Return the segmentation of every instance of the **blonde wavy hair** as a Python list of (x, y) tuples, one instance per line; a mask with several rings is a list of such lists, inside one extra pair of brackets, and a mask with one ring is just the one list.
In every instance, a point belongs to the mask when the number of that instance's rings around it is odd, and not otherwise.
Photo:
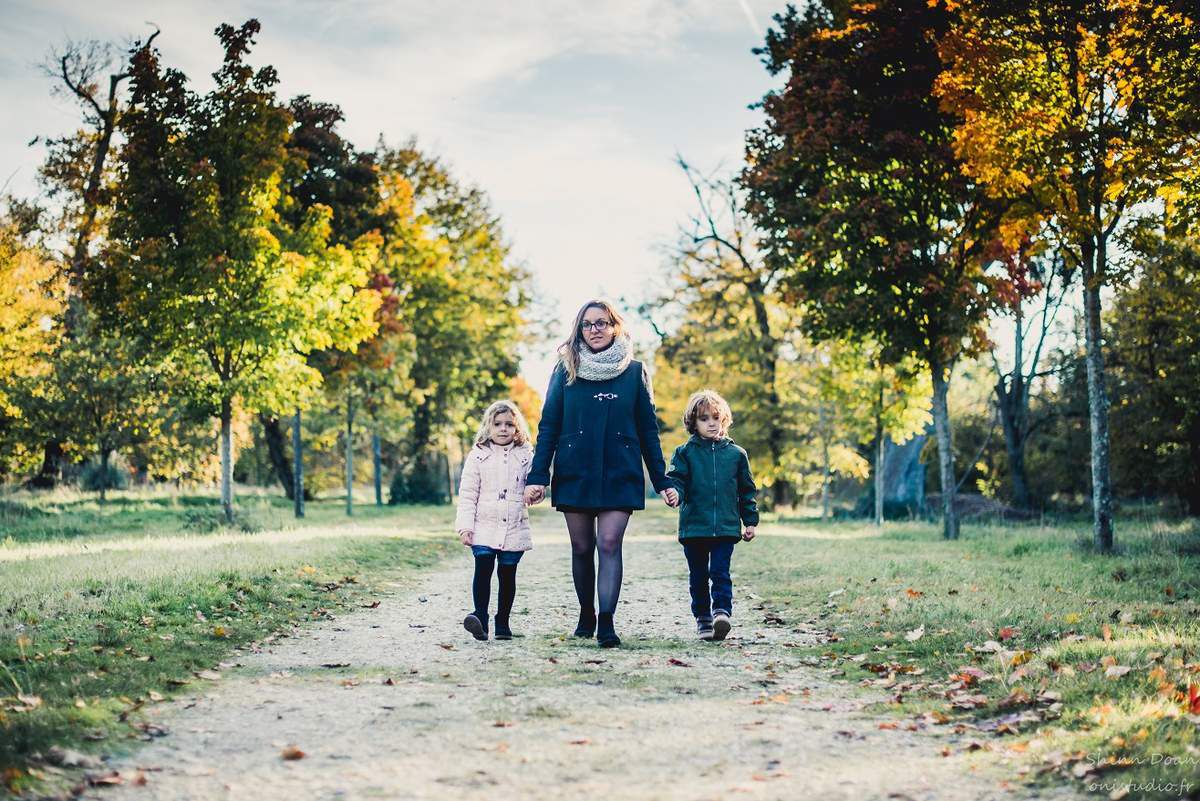
[(733, 422), (733, 417), (731, 408), (726, 400), (718, 393), (710, 389), (704, 389), (692, 394), (689, 399), (682, 416), (682, 422), (688, 432), (694, 435), (698, 434), (697, 419), (702, 410), (711, 414), (716, 413), (721, 426), (720, 434), (725, 437)]
[(490, 440), (490, 428), (497, 415), (507, 412), (513, 415), (517, 430), (514, 439), (515, 444), (521, 446), (529, 444), (531, 436), (527, 423), (521, 411), (514, 401), (507, 399), (503, 399), (492, 403), (484, 412), (481, 425), (475, 437), (474, 445), (486, 445)]
[(573, 384), (577, 377), (579, 362), (579, 347), (588, 347), (583, 340), (581, 328), (587, 309), (596, 308), (603, 310), (608, 316), (613, 326), (614, 339), (625, 334), (624, 318), (610, 302), (604, 300), (594, 299), (585, 303), (576, 314), (572, 330), (566, 341), (559, 346), (558, 353), (560, 361), (566, 373), (566, 384)]

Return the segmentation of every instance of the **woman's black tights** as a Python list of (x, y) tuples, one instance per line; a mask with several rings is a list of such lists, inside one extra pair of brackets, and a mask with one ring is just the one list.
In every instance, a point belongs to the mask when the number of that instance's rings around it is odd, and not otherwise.
[[(596, 513), (564, 512), (572, 547), (572, 575), (581, 610), (581, 619), (595, 609), (595, 596), (598, 589), (600, 615), (611, 615), (615, 612), (620, 592), (623, 571), (622, 542), (630, 516), (628, 512), (612, 510)], [(599, 571), (597, 576), (593, 553), (599, 550)]]

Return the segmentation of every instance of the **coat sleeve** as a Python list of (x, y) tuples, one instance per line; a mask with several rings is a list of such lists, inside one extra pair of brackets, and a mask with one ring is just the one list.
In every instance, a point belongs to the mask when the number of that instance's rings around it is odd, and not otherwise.
[(550, 379), (538, 427), (538, 433), (534, 455), (527, 481), (528, 485), (546, 486), (550, 484), (550, 468), (562, 427), (565, 380), (565, 371), (560, 365), (555, 368)]
[(676, 448), (672, 457), (670, 469), (667, 474), (670, 484), (679, 492), (681, 505), (686, 497), (687, 499), (690, 480), (690, 466), (686, 454), (686, 444)]
[(648, 469), (651, 482), (656, 492), (660, 493), (673, 485), (667, 480), (665, 460), (662, 453), (655, 408), (653, 403), (650, 379), (644, 364), (642, 365), (643, 379), (639, 386), (639, 392), (635, 407), (635, 419), (643, 459)]
[(468, 531), (474, 532), (481, 484), (481, 474), (478, 460), (473, 453), (469, 453), (464, 463), (460, 481), (459, 494), (455, 524), (455, 532)]
[(747, 526), (758, 526), (759, 520), (756, 499), (757, 488), (752, 476), (749, 464), (748, 456), (743, 450), (740, 454), (740, 460), (738, 470), (738, 485), (739, 515), (743, 524)]

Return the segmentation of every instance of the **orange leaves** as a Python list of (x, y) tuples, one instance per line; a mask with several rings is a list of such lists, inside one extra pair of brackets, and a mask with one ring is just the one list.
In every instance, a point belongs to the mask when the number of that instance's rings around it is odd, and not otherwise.
[(1193, 684), (1189, 683), (1185, 703), (1185, 708), (1189, 714), (1200, 715), (1200, 685)]
[(305, 752), (295, 745), (288, 745), (282, 749), (280, 756), (284, 761), (295, 761), (303, 759), (308, 755)]

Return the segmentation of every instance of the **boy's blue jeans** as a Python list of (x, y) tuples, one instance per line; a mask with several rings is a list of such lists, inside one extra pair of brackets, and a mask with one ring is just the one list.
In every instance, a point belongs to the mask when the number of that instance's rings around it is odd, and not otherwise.
[(691, 597), (691, 610), (697, 620), (711, 621), (714, 613), (721, 612), (732, 615), (732, 582), (730, 574), (730, 564), (736, 541), (716, 539), (690, 539), (682, 542), (689, 569), (689, 586)]

